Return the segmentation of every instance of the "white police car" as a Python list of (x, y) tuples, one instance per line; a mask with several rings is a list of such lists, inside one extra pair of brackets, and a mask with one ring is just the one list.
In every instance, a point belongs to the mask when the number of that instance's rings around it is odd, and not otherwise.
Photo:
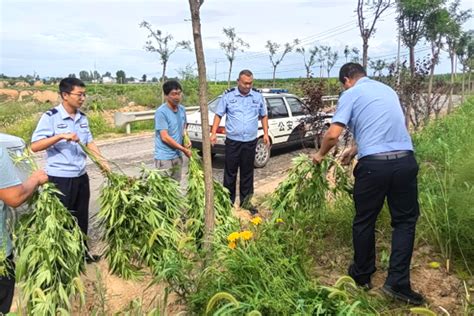
[[(269, 136), (271, 143), (271, 148), (277, 148), (307, 141), (314, 142), (315, 136), (313, 132), (309, 129), (305, 121), (308, 117), (307, 110), (300, 98), (282, 89), (262, 89), (261, 91), (267, 106), (269, 129)], [(195, 148), (202, 149), (202, 142), (201, 119), (200, 112), (197, 111), (187, 116), (188, 127), (187, 128), (189, 136)], [(271, 150), (263, 142), (263, 129), (259, 120), (258, 138), (254, 165), (258, 168), (264, 167), (270, 158)], [(212, 153), (224, 154), (225, 138), (225, 115), (224, 115), (217, 130), (217, 142), (212, 148)], [(216, 108), (220, 100), (220, 96), (208, 103), (209, 111), (209, 121), (211, 125), (213, 122)], [(321, 116), (323, 125), (330, 126), (332, 114), (326, 114)]]

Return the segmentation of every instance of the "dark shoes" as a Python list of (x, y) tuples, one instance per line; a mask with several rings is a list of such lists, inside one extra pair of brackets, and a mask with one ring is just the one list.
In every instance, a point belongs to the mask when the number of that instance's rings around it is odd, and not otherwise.
[(254, 215), (258, 214), (258, 209), (254, 206), (250, 206), (248, 209), (251, 215), (254, 216)]
[(425, 301), (424, 297), (420, 294), (416, 292), (415, 292), (410, 288), (404, 288), (398, 289), (389, 285), (385, 284), (382, 288), (382, 290), (384, 293), (392, 298), (405, 302), (405, 303), (418, 306), (423, 304)]
[(85, 257), (85, 260), (87, 264), (89, 264), (97, 262), (102, 258), (98, 255), (92, 255), (88, 253), (86, 253), (84, 257)]
[(348, 270), (348, 275), (355, 281), (356, 285), (362, 288), (363, 290), (368, 291), (372, 289), (373, 288), (372, 284), (369, 278), (369, 281), (362, 281), (357, 278), (353, 276), (352, 269), (352, 265), (351, 265)]

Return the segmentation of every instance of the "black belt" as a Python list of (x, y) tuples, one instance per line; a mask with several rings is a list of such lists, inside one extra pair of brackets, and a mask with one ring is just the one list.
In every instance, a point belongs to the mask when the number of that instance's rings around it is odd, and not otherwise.
[(361, 160), (393, 160), (405, 157), (412, 155), (413, 151), (398, 151), (394, 153), (389, 153), (375, 154), (362, 157)]

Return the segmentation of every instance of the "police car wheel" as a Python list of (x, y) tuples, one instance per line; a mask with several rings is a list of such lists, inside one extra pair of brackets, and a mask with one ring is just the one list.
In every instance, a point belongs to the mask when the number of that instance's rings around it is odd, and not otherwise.
[(263, 141), (263, 138), (259, 138), (257, 142), (256, 149), (256, 153), (255, 157), (254, 166), (257, 168), (261, 168), (265, 166), (269, 160), (270, 158), (270, 147), (265, 145)]

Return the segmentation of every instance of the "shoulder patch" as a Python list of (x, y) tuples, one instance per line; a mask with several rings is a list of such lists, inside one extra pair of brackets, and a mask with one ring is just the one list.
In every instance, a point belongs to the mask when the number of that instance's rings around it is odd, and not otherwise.
[(229, 88), (225, 90), (223, 94), (226, 94), (230, 92), (235, 91), (235, 87), (233, 88)]
[(58, 111), (56, 108), (52, 108), (45, 112), (46, 115), (51, 116), (59, 112)]
[(82, 116), (86, 116), (86, 114), (84, 112), (80, 111), (79, 112)]

